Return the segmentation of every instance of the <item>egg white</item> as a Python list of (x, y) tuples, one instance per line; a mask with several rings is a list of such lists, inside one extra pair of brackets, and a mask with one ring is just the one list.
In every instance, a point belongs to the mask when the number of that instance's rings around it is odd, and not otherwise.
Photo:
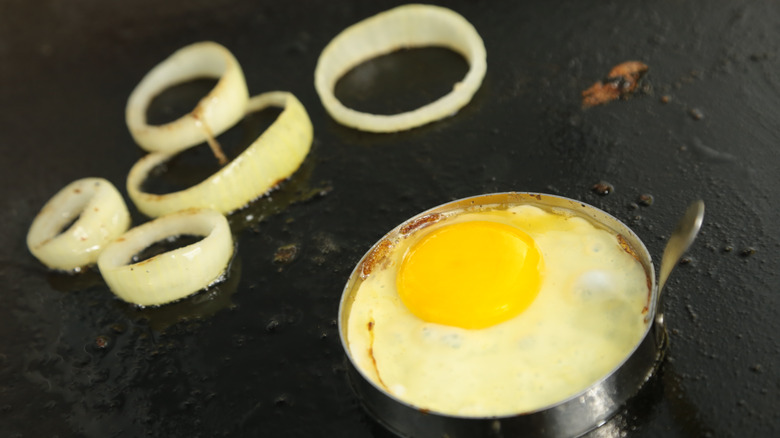
[[(621, 247), (616, 235), (568, 211), (547, 211), (530, 204), (511, 208), (458, 213), (405, 237), (398, 235), (384, 262), (359, 284), (349, 313), (347, 336), (349, 351), (357, 367), (376, 384), (397, 397), (416, 407), (450, 415), (471, 416), (498, 416), (533, 411), (563, 400), (585, 389), (614, 369), (633, 349), (647, 329), (643, 313), (649, 296), (647, 274), (641, 264)], [(544, 259), (541, 290), (531, 306), (515, 318), (484, 329), (471, 330), (425, 322), (411, 313), (400, 299), (394, 282), (404, 254), (416, 240), (438, 227), (470, 220), (486, 220), (506, 223), (523, 230), (533, 238)]]

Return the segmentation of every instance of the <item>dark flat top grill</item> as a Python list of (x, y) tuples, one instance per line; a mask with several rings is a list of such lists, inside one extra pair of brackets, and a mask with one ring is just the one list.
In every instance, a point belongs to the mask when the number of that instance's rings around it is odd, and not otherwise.
[[(448, 2), (474, 25), (485, 39), (489, 71), (475, 99), (454, 117), (411, 131), (386, 135), (364, 133), (339, 126), (325, 112), (313, 88), (313, 74), (319, 52), (343, 28), (398, 3), (392, 2), (160, 2), (144, 0), (111, 3), (83, 0), (73, 2), (6, 2), (0, 9), (0, 223), (0, 346), (0, 429), (8, 436), (387, 436), (363, 412), (347, 385), (335, 319), (341, 290), (354, 264), (379, 237), (406, 218), (449, 200), (483, 193), (516, 190), (558, 194), (598, 206), (629, 225), (640, 235), (658, 264), (665, 240), (689, 202), (701, 197), (708, 207), (700, 238), (667, 284), (665, 308), (672, 346), (661, 372), (623, 413), (592, 436), (771, 436), (780, 430), (778, 386), (780, 234), (777, 226), (780, 87), (780, 4), (768, 1), (664, 2)], [(292, 91), (306, 106), (315, 128), (314, 148), (300, 171), (277, 191), (230, 217), (239, 245), (229, 280), (212, 291), (170, 306), (140, 310), (115, 300), (95, 270), (74, 277), (48, 272), (27, 252), (24, 237), (34, 216), (48, 198), (70, 181), (87, 176), (107, 177), (123, 192), (127, 171), (144, 153), (134, 144), (124, 124), (124, 105), (134, 86), (150, 68), (183, 45), (210, 39), (227, 46), (242, 64), (251, 94), (274, 90)], [(381, 112), (408, 109), (443, 92), (466, 67), (456, 55), (429, 49), (387, 56), (362, 65), (340, 83), (338, 95), (357, 108)], [(580, 94), (616, 65), (631, 59), (650, 67), (633, 97), (583, 110)], [(273, 258), (289, 244), (299, 249), (292, 260)], [(603, 196), (591, 189), (602, 180), (615, 188)], [(653, 195), (652, 206), (640, 205), (641, 195)], [(135, 225), (146, 220), (133, 209)]]

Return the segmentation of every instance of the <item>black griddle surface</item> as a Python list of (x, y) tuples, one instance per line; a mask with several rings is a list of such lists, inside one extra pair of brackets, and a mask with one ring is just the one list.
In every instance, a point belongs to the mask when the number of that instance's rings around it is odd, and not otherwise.
[[(445, 4), (465, 16), (482, 34), (488, 53), (488, 75), (472, 102), (452, 118), (406, 132), (383, 135), (365, 133), (339, 126), (324, 111), (312, 85), (317, 56), (330, 39), (347, 26), (399, 3), (377, 2), (98, 1), (8, 0), (0, 5), (0, 223), (0, 424), (3, 436), (328, 436), (383, 437), (388, 435), (365, 415), (349, 388), (335, 320), (340, 293), (354, 264), (381, 235), (417, 212), (457, 198), (496, 191), (535, 191), (562, 195), (598, 206), (630, 225), (644, 241), (658, 264), (665, 240), (689, 202), (701, 197), (708, 207), (701, 235), (667, 285), (665, 309), (672, 345), (661, 372), (622, 414), (592, 435), (605, 437), (776, 436), (780, 428), (780, 374), (778, 368), (780, 237), (778, 226), (780, 114), (780, 3), (768, 1), (453, 2)], [(239, 244), (229, 280), (208, 293), (159, 309), (136, 309), (115, 299), (95, 270), (73, 276), (48, 272), (27, 251), (24, 237), (35, 214), (51, 195), (71, 181), (88, 176), (106, 177), (123, 192), (127, 171), (144, 154), (133, 142), (124, 124), (124, 107), (130, 92), (148, 70), (181, 46), (209, 39), (227, 46), (241, 62), (251, 94), (274, 90), (289, 90), (303, 102), (314, 124), (314, 147), (300, 171), (277, 191), (230, 218)], [(340, 95), (359, 109), (390, 112), (415, 106), (421, 97), (441, 94), (463, 61), (436, 50), (392, 55), (364, 64), (338, 85)], [(620, 61), (643, 61), (651, 68), (633, 97), (584, 110), (579, 95)], [(292, 261), (273, 261), (278, 249), (292, 244), (299, 249)], [(590, 189), (601, 180), (613, 184), (615, 192), (601, 197)], [(636, 204), (642, 194), (654, 196), (651, 207)], [(133, 209), (134, 224), (147, 220)]]

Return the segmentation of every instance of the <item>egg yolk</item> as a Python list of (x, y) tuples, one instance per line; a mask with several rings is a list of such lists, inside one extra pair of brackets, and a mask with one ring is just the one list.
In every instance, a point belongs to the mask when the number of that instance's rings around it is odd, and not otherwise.
[(539, 251), (531, 237), (519, 229), (502, 223), (483, 221), (469, 221), (445, 226), (431, 232), (410, 248), (404, 257), (397, 276), (398, 292), (403, 302), (410, 311), (424, 321), (470, 329), (485, 328), (507, 320), (521, 313), (533, 302), (540, 289), (542, 260)]

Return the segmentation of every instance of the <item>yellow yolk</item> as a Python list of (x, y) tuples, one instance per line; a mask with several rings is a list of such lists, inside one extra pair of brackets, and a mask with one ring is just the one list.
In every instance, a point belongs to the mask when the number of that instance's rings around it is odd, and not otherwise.
[(433, 231), (411, 247), (404, 258), (397, 277), (398, 292), (403, 302), (412, 313), (425, 321), (469, 329), (485, 328), (510, 319), (524, 311), (535, 299), (540, 289), (542, 260), (540, 253), (532, 238), (517, 228), (497, 222), (481, 221), (471, 221), (445, 226)]

